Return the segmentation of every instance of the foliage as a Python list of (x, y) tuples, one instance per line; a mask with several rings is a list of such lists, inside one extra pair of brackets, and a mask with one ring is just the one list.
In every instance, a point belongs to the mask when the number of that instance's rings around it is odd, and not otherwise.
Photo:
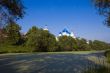
[(60, 36), (62, 37), (58, 37), (58, 44), (60, 48), (59, 47), (60, 51), (70, 51), (78, 49), (77, 48), (77, 44), (75, 39), (71, 37), (65, 36)]
[(106, 17), (105, 24), (110, 27), (110, 0), (93, 0), (96, 7), (99, 11), (99, 15), (100, 14)]
[(83, 38), (76, 38), (78, 47), (78, 50), (91, 50), (91, 46), (89, 44), (88, 42), (87, 44), (87, 40)]
[(0, 44), (5, 42), (7, 34), (6, 33), (3, 29), (0, 29)]
[(23, 17), (25, 12), (24, 11), (24, 7), (21, 1), (22, 0), (0, 0), (0, 17), (1, 15), (0, 21), (0, 25), (6, 24), (12, 22), (13, 22), (18, 19)]
[[(61, 36), (57, 38), (57, 41), (56, 38), (53, 34), (52, 35), (49, 31), (38, 28), (35, 26), (34, 26), (30, 29), (29, 30), (26, 34), (27, 35), (23, 35), (20, 33), (21, 27), (17, 24), (9, 24), (5, 26), (2, 30), (1, 32), (0, 30), (0, 44), (3, 44), (1, 45), (0, 45), (0, 49), (1, 53), (4, 52), (24, 52), (22, 51), (27, 52), (25, 51), (30, 52), (28, 51), (33, 52), (50, 52), (67, 51), (82, 51), (99, 50), (105, 50), (110, 49), (110, 44), (100, 41), (96, 40), (92, 41), (90, 40), (87, 44), (87, 40), (83, 38), (74, 38), (66, 36)], [(22, 49), (17, 49), (20, 48)]]
[(27, 33), (26, 38), (27, 38), (27, 42), (26, 45), (31, 47), (35, 49), (35, 51), (55, 51), (56, 45), (55, 47), (56, 43), (56, 40), (54, 35), (45, 30), (39, 29), (37, 27), (33, 26)]
[(90, 46), (91, 46), (93, 50), (103, 50), (110, 49), (109, 43), (108, 45), (107, 43), (97, 40), (93, 40), (95, 41), (90, 41)]
[(20, 32), (21, 28), (19, 25), (14, 23), (15, 24), (9, 24), (4, 27), (4, 29), (7, 35), (7, 43), (14, 45), (20, 44), (19, 43), (20, 39), (21, 41), (21, 36)]
[(29, 53), (34, 52), (34, 49), (30, 48), (31, 47), (21, 46), (16, 46), (4, 44), (0, 44), (0, 54), (5, 53)]

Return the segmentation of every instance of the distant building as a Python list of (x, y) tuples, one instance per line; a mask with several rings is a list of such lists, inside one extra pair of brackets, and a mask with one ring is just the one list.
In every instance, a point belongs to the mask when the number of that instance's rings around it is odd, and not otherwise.
[(59, 33), (58, 37), (59, 36), (69, 36), (75, 38), (76, 38), (74, 34), (74, 33), (69, 31), (65, 28), (64, 30), (63, 28), (63, 31)]
[(48, 31), (47, 25), (44, 25), (46, 26), (42, 29)]
[[(69, 36), (73, 38), (76, 38), (74, 34), (74, 33), (69, 31), (65, 28), (64, 30), (63, 28), (63, 31), (59, 33), (59, 34), (56, 38), (57, 41), (58, 39), (58, 37), (61, 36)], [(44, 25), (46, 26), (42, 29), (48, 31), (49, 31), (47, 25)]]

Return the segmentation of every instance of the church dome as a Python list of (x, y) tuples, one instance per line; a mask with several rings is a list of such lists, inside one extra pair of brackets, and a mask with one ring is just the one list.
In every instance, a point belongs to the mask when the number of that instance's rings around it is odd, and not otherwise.
[(44, 29), (42, 29), (48, 31), (47, 25), (45, 25)]
[(71, 34), (70, 33), (66, 28), (65, 29), (64, 28), (62, 32), (64, 33), (65, 31), (67, 34)]
[(73, 32), (69, 32), (65, 27), (62, 31), (62, 32), (59, 33), (59, 36), (70, 36), (74, 38), (75, 38), (74, 33)]

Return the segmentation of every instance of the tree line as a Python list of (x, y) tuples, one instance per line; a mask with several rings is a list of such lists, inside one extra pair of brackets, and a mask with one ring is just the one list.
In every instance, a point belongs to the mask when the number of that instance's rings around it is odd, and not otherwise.
[(93, 50), (103, 50), (110, 49), (110, 44), (102, 41), (96, 40), (92, 41), (92, 40), (87, 41), (86, 39), (82, 38), (73, 38), (69, 36), (63, 36), (57, 37), (57, 40), (55, 36), (56, 35), (54, 35), (48, 31), (46, 30), (41, 29), (43, 28), (39, 28), (35, 26), (34, 26), (28, 30), (29, 31), (25, 34), (23, 34), (20, 32), (21, 28), (18, 24), (14, 23), (12, 24), (8, 24), (2, 29), (0, 29), (0, 50), (1, 54), (3, 52), (48, 52), (65, 51), (84, 51), (88, 50), (86, 51)]
[[(20, 26), (16, 24), (16, 20), (23, 18), (25, 13), (25, 8), (21, 0), (0, 0), (0, 32), (0, 52), (24, 52), (45, 51), (63, 51), (86, 50), (98, 50), (109, 49), (110, 45), (110, 44), (107, 43), (102, 41), (96, 40), (92, 41), (90, 40), (88, 44), (87, 41), (87, 40), (82, 38), (78, 38), (74, 39), (70, 37), (64, 36), (60, 37), (59, 36), (57, 41), (56, 38), (56, 37), (48, 31), (44, 31), (43, 29), (38, 28), (34, 26), (28, 31), (26, 35), (20, 33), (21, 28)], [(110, 24), (110, 0), (92, 0), (94, 5), (98, 10), (100, 15), (106, 16), (105, 17), (105, 23), (109, 28)], [(7, 24), (9, 25), (6, 25)], [(32, 32), (33, 31), (35, 32)]]

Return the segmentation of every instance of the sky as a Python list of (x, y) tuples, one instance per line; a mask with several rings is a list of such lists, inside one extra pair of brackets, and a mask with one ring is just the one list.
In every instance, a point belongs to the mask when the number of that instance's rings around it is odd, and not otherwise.
[(26, 13), (23, 19), (20, 19), (18, 22), (22, 28), (22, 32), (25, 33), (33, 26), (36, 26), (40, 28), (44, 28), (46, 24), (47, 25), (50, 32), (56, 36), (58, 36), (59, 32), (60, 32), (65, 28), (66, 28), (70, 31), (74, 32), (75, 36), (78, 37), (84, 38), (88, 40), (99, 40), (104, 41), (110, 43), (110, 28), (109, 28), (103, 24), (104, 18), (104, 17), (99, 15), (97, 9), (96, 9), (91, 1), (92, 0), (22, 0), (25, 7), (25, 11)]

